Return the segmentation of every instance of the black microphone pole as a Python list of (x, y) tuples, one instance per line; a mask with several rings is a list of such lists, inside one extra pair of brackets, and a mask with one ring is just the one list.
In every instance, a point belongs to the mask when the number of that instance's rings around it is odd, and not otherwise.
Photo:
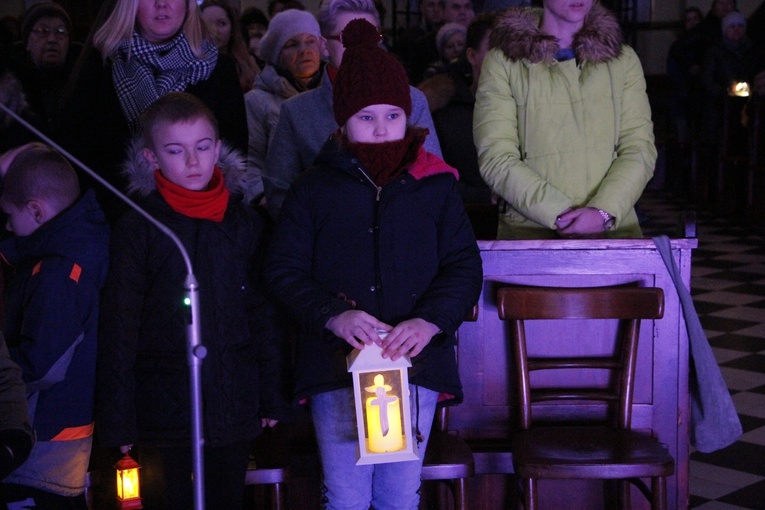
[(172, 230), (156, 219), (99, 175), (30, 124), (1, 102), (0, 108), (38, 137), (70, 160), (133, 209), (143, 216), (158, 229), (172, 240), (179, 250), (186, 266), (187, 276), (184, 284), (185, 292), (185, 301), (191, 308), (191, 321), (187, 328), (187, 361), (190, 368), (190, 383), (191, 405), (193, 474), (194, 510), (204, 510), (204, 447), (201, 387), (201, 371), (202, 361), (207, 352), (201, 341), (201, 336), (198, 281), (194, 275), (190, 258), (187, 251), (178, 237)]

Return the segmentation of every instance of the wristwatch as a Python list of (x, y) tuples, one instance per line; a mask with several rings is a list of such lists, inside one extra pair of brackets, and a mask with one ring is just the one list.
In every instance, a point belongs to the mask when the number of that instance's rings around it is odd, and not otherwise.
[(601, 216), (603, 220), (604, 231), (607, 231), (613, 228), (615, 223), (615, 218), (605, 211), (601, 209), (598, 209), (598, 212)]

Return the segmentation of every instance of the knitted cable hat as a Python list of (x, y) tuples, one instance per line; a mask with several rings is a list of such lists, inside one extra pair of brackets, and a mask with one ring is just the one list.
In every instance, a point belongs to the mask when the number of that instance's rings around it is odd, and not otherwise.
[(342, 40), (345, 50), (333, 86), (333, 106), (335, 119), (339, 126), (343, 126), (351, 116), (366, 106), (377, 104), (387, 104), (401, 107), (409, 118), (411, 111), (411, 99), (408, 79), (404, 69), (399, 61), (379, 46), (380, 36), (375, 26), (362, 19), (354, 19), (348, 23), (342, 33)]
[(32, 28), (39, 19), (45, 17), (52, 17), (59, 18), (63, 21), (68, 32), (71, 34), (72, 28), (72, 24), (71, 19), (65, 9), (60, 5), (54, 2), (45, 1), (31, 5), (24, 13), (21, 23), (21, 40), (26, 42)]

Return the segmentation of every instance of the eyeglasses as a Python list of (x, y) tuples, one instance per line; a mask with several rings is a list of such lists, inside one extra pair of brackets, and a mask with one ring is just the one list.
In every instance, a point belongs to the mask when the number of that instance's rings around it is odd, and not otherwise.
[(44, 38), (46, 38), (53, 34), (55, 38), (64, 38), (68, 36), (68, 30), (63, 27), (53, 29), (48, 27), (39, 27), (37, 28), (33, 28), (31, 31)]
[[(343, 40), (342, 38), (342, 34), (338, 34), (340, 35), (333, 35), (325, 36), (325, 39), (330, 40), (338, 41), (342, 44)], [(382, 34), (378, 34), (379, 42), (383, 42), (383, 36)]]

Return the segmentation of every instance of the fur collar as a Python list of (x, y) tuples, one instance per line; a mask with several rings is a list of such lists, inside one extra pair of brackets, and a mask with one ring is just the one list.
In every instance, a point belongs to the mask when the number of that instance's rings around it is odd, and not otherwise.
[(277, 95), (285, 100), (298, 94), (299, 93), (286, 77), (280, 75), (274, 66), (269, 64), (259, 73), (254, 84), (254, 89), (263, 91), (270, 94)]
[[(29, 109), (21, 82), (17, 78), (11, 71), (0, 71), (0, 98), (2, 98), (4, 105), (13, 112), (20, 116)], [(15, 121), (11, 116), (0, 111), (0, 129), (4, 129), (12, 125)]]
[[(491, 36), (491, 45), (499, 47), (507, 58), (513, 61), (526, 60), (532, 63), (544, 62), (550, 64), (554, 61), (554, 56), (559, 48), (558, 41), (554, 36), (542, 34), (539, 29), (543, 13), (542, 9), (509, 8), (499, 19)], [(575, 35), (572, 45), (578, 61), (600, 63), (615, 59), (620, 55), (623, 39), (618, 20), (607, 8), (595, 3), (585, 19), (583, 28)]]
[[(144, 156), (142, 150), (145, 145), (140, 137), (134, 137), (128, 148), (128, 159), (122, 164), (122, 171), (128, 183), (127, 188), (128, 194), (144, 197), (157, 190), (154, 178), (154, 168)], [(253, 198), (248, 191), (250, 180), (245, 158), (230, 145), (225, 142), (222, 143), (218, 165), (224, 176), (225, 185), (232, 194), (243, 195), (246, 204)]]

